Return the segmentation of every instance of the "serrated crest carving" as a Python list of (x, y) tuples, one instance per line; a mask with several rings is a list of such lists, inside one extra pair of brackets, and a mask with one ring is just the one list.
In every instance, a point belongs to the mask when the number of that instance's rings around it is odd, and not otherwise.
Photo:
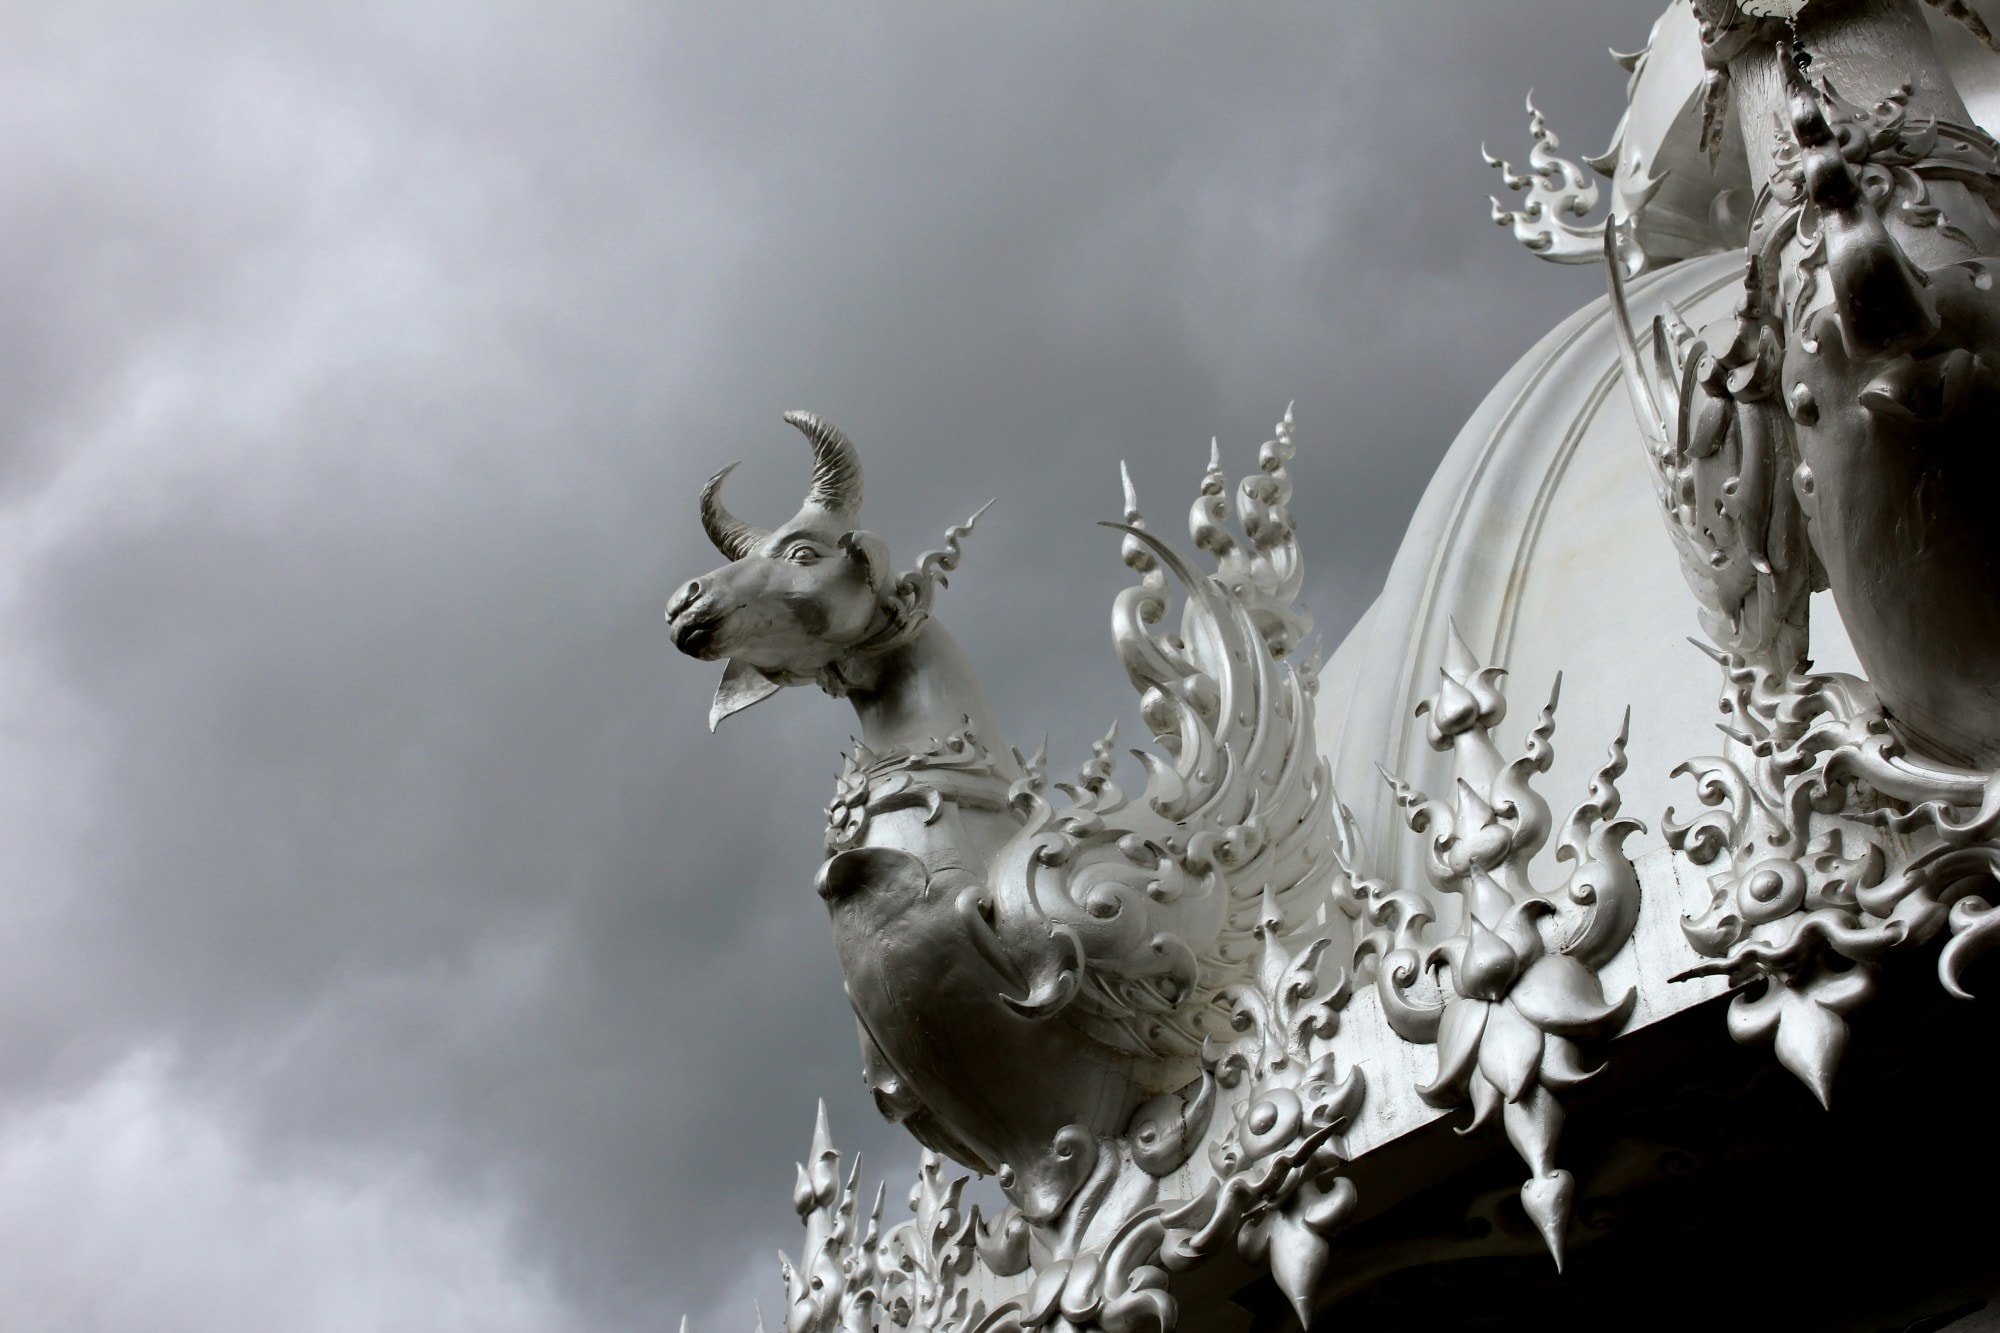
[(1436, 891), (1459, 899), (1459, 923), (1449, 936), (1429, 941), (1433, 905), (1413, 892), (1350, 876), (1348, 903), (1370, 925), (1356, 956), (1374, 962), (1377, 989), (1392, 1027), (1407, 1041), (1437, 1045), (1437, 1076), (1417, 1092), (1433, 1106), (1470, 1106), (1470, 1131), (1498, 1115), (1503, 1130), (1532, 1173), (1520, 1192), (1522, 1201), (1560, 1267), (1574, 1181), (1553, 1159), (1564, 1116), (1559, 1094), (1597, 1072), (1585, 1065), (1578, 1043), (1612, 1037), (1628, 1019), (1637, 993), (1607, 1001), (1597, 972), (1630, 939), (1639, 911), (1639, 882), (1622, 844), (1643, 825), (1621, 815), (1615, 780), (1625, 767), (1625, 729), (1561, 831), (1556, 858), (1570, 867), (1562, 882), (1547, 892), (1534, 888), (1527, 867), (1551, 833), (1549, 808), (1532, 783), (1553, 761), (1555, 691), (1516, 758), (1504, 761), (1492, 735), (1507, 711), (1498, 683), (1504, 671), (1480, 665), (1452, 627), (1436, 693), (1419, 705), (1432, 747), (1454, 755), (1454, 792), (1443, 802), (1385, 773), (1411, 828), (1427, 840), (1429, 878)]

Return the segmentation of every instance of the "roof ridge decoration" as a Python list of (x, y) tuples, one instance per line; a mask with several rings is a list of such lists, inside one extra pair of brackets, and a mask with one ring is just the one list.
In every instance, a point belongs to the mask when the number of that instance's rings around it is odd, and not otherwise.
[[(774, 534), (740, 523), (707, 491), (703, 521), (732, 563), (681, 588), (668, 609), (678, 647), (729, 664), (716, 707), (724, 716), (788, 684), (818, 682), (856, 708), (863, 734), (836, 789), (819, 873), (877, 1107), (924, 1144), (910, 1221), (885, 1231), (820, 1127), (796, 1197), (807, 1244), (785, 1267), (787, 1333), (1170, 1333), (1183, 1318), (1174, 1279), (1230, 1249), (1268, 1274), (1302, 1325), (1343, 1277), (1332, 1270), (1336, 1234), (1393, 1200), (1363, 1199), (1351, 1163), (1458, 1108), (1500, 1128), (1529, 1172), (1518, 1200), (1559, 1267), (1577, 1184), (1558, 1160), (1567, 1096), (1636, 1011), (1639, 977), (1652, 1018), (1732, 984), (1727, 1022), (1828, 1100), (1855, 1008), (1877, 988), (1885, 956), (1938, 940), (1941, 983), (1962, 995), (1968, 961), (2000, 936), (2000, 538), (1985, 515), (2000, 481), (1990, 426), (2000, 415), (2000, 155), (1888, 6), (1696, 0), (1673, 6), (1632, 70), (1631, 110), (1594, 168), (1614, 179), (1611, 217), (1594, 228), (1562, 224), (1596, 193), (1535, 112), (1529, 173), (1495, 162), (1531, 203), (1495, 214), (1547, 258), (1605, 257), (1616, 347), (1659, 509), (1723, 680), (1721, 745), (1682, 764), (1705, 809), (1663, 821), (1667, 846), (1633, 861), (1621, 795), (1626, 725), (1559, 831), (1536, 784), (1554, 764), (1554, 692), (1515, 752), (1500, 748), (1503, 673), (1448, 632), (1435, 691), (1415, 711), (1452, 773), (1442, 792), (1385, 773), (1407, 829), (1424, 840), (1423, 882), (1382, 881), (1318, 751), (1291, 492), (1291, 410), (1234, 494), (1214, 449), (1188, 520), (1204, 571), (1148, 528), (1127, 473), (1120, 554), (1138, 579), (1116, 599), (1112, 635), (1152, 740), (1136, 793), (1119, 783), (1113, 731), (1066, 784), (1003, 743), (975, 674), (930, 611), (969, 524), (900, 578), (880, 537), (859, 528), (860, 463), (848, 438), (814, 417), (789, 417), (838, 468), (827, 495)], [(1748, 242), (1736, 311), (1699, 329), (1670, 307), (1636, 322), (1630, 280), (1649, 267)], [(1866, 677), (1815, 671), (1806, 656), (1815, 590), (1830, 590)], [(994, 1178), (1008, 1202), (991, 1220), (968, 1206), (944, 1159)], [(1675, 891), (1706, 878), (1706, 897), (1678, 924)], [(1811, 62), (1815, 49), (1839, 54), (1839, 82)], [(1553, 874), (1536, 861), (1554, 835)]]
[[(1129, 472), (1123, 473), (1122, 560), (1138, 576), (1113, 605), (1113, 640), (1155, 747), (1137, 751), (1145, 783), (1131, 794), (1116, 780), (1115, 730), (1096, 743), (1074, 782), (1048, 784), (1044, 759), (1002, 747), (975, 680), (928, 611), (919, 630), (883, 652), (855, 653), (899, 617), (880, 539), (856, 529), (860, 466), (848, 438), (803, 413), (841, 447), (851, 502), (839, 512), (811, 504), (776, 534), (738, 542), (744, 523), (722, 524), (712, 489), (702, 511), (730, 564), (683, 587), (669, 610), (677, 644), (781, 684), (825, 678), (836, 665), (864, 727), (827, 810), (826, 859), (817, 876), (862, 1032), (863, 1073), (885, 1115), (908, 1126), (926, 1149), (915, 1199), (921, 1224), (882, 1232), (879, 1201), (866, 1220), (821, 1126), (796, 1199), (808, 1233), (799, 1262), (785, 1261), (789, 1333), (899, 1326), (954, 1331), (1173, 1329), (1178, 1313), (1167, 1280), (1229, 1246), (1271, 1272), (1303, 1320), (1355, 1191), (1343, 1177), (1344, 1135), (1366, 1093), (1357, 1070), (1337, 1068), (1330, 1043), (1348, 993), (1345, 970), (1325, 960), (1347, 933), (1332, 900), (1335, 801), (1314, 731), (1317, 652), (1290, 661), (1312, 625), (1296, 601), (1304, 576), (1290, 506), (1294, 421), (1289, 406), (1249, 476), (1233, 487), (1214, 443), (1187, 520), (1190, 538), (1214, 571), (1204, 574), (1146, 525)], [(1009, 1205), (989, 1224), (959, 1209), (961, 1183), (944, 1183), (943, 1156), (995, 1177)]]
[[(1669, 305), (1637, 332), (1619, 263), (1606, 260), (1627, 381), (1663, 509), (1721, 673), (1722, 752), (1680, 763), (1706, 809), (1689, 819), (1665, 818), (1669, 844), (1709, 872), (1710, 901), (1689, 916), (1684, 933), (1705, 962), (1682, 976), (1722, 975), (1743, 989), (1729, 1009), (1729, 1030), (1741, 1042), (1767, 1042), (1824, 1105), (1849, 1037), (1846, 1016), (1875, 993), (1884, 956), (1945, 936), (1937, 970), (1947, 992), (1964, 997), (1963, 967), (2000, 937), (1992, 880), (2000, 873), (2000, 712), (1990, 684), (2000, 665), (2000, 545), (1984, 515), (1991, 421), (2000, 401), (2000, 297), (1992, 291), (2000, 213), (2000, 150), (1948, 92), (1913, 93), (1913, 67), (1847, 70), (1842, 79), (1872, 78), (1881, 91), (1856, 101), (1813, 67), (1814, 26), (1775, 26), (1748, 11), (1705, 15), (1705, 39), (1747, 136), (1758, 138), (1771, 171), (1748, 226), (1743, 294), (1734, 316), (1696, 331)], [(1867, 677), (1814, 671), (1806, 655), (1813, 589), (1829, 587)], [(1864, 14), (1844, 44), (1870, 50)]]
[(1596, 1073), (1578, 1046), (1615, 1036), (1633, 1012), (1636, 990), (1607, 1001), (1597, 973), (1630, 940), (1640, 909), (1640, 882), (1622, 843), (1645, 826), (1621, 813), (1616, 778), (1624, 771), (1629, 709), (1607, 757), (1561, 830), (1555, 859), (1569, 867), (1561, 882), (1546, 891), (1535, 888), (1528, 868), (1551, 834), (1550, 807), (1531, 784), (1549, 770), (1560, 676), (1518, 756), (1505, 761), (1493, 737), (1507, 710), (1498, 686), (1504, 670), (1479, 664), (1452, 626), (1436, 692), (1418, 705), (1433, 748), (1454, 754), (1453, 795), (1443, 801), (1385, 773), (1412, 831), (1425, 837), (1432, 888), (1459, 901), (1458, 925), (1445, 938), (1426, 943), (1432, 900), (1397, 894), (1376, 882), (1350, 878), (1356, 889), (1344, 902), (1371, 925), (1356, 954), (1373, 960), (1384, 1011), (1399, 1037), (1437, 1047), (1437, 1075), (1417, 1093), (1433, 1107), (1469, 1106), (1468, 1133), (1498, 1116), (1507, 1137), (1531, 1171), (1520, 1198), (1560, 1269), (1574, 1181), (1553, 1159), (1564, 1116), (1560, 1094)]

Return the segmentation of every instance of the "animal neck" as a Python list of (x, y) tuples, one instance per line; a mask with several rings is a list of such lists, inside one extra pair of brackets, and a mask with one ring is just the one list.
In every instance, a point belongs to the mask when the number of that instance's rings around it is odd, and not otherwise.
[(1002, 743), (983, 687), (963, 651), (934, 619), (911, 640), (875, 658), (870, 680), (852, 685), (847, 696), (859, 716), (865, 745), (880, 754), (897, 747), (916, 748), (935, 738), (949, 737), (969, 727), (1003, 770), (1015, 769), (1011, 752)]

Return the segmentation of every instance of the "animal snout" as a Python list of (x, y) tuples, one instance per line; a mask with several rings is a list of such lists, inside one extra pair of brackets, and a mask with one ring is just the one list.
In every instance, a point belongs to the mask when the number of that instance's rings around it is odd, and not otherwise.
[(670, 599), (666, 609), (666, 617), (673, 642), (679, 650), (692, 656), (706, 658), (710, 653), (720, 620), (713, 607), (705, 604), (710, 587), (702, 579), (695, 579), (677, 590)]
[(670, 598), (666, 607), (666, 618), (671, 621), (695, 603), (705, 591), (705, 586), (702, 580), (698, 578), (690, 581), (677, 590)]

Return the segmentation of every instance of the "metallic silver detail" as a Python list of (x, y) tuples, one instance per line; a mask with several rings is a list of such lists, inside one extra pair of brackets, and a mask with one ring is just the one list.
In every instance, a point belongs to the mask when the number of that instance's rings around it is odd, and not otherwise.
[[(855, 448), (842, 431), (812, 413), (797, 410), (785, 412), (782, 419), (805, 435), (813, 453), (814, 469), (802, 509), (829, 515), (836, 526), (844, 520), (850, 527), (859, 514), (863, 491), (862, 474)], [(761, 548), (775, 534), (737, 519), (721, 504), (720, 492), (727, 477), (740, 463), (733, 462), (713, 475), (700, 493), (699, 508), (704, 530), (718, 550), (733, 561), (743, 560)]]
[[(1599, 200), (1599, 188), (1578, 165), (1556, 154), (1560, 141), (1529, 93), (1526, 102), (1533, 142), (1527, 170), (1520, 171), (1482, 146), (1481, 155), (1487, 165), (1499, 171), (1506, 190), (1527, 193), (1521, 208), (1506, 209), (1497, 198), (1491, 200), (1493, 222), (1511, 228), (1517, 242), (1546, 260), (1561, 263), (1593, 263), (1603, 247), (1605, 220), (1582, 226), (1567, 219), (1587, 217)], [(1615, 148), (1604, 156), (1615, 159)]]
[(1642, 51), (1614, 56), (1628, 73), (1627, 106), (1604, 152), (1582, 163), (1611, 184), (1607, 216), (1588, 225), (1564, 219), (1585, 217), (1598, 199), (1598, 188), (1577, 165), (1556, 156), (1557, 141), (1530, 97), (1530, 131), (1534, 139), (1529, 172), (1518, 174), (1488, 153), (1485, 160), (1501, 169), (1509, 189), (1529, 191), (1526, 207), (1513, 211), (1494, 203), (1494, 221), (1513, 227), (1517, 239), (1542, 258), (1561, 263), (1593, 263), (1610, 235), (1624, 276), (1630, 278), (1689, 257), (1741, 246), (1753, 193), (1742, 142), (1731, 120), (1709, 103), (1724, 90), (1707, 65), (1701, 25), (1686, 2), (1671, 5), (1656, 22)]
[(960, 1201), (966, 1177), (945, 1181), (943, 1159), (926, 1150), (921, 1156), (918, 1177), (907, 1198), (913, 1217), (884, 1231), (881, 1226), (887, 1187), (878, 1188), (862, 1230), (857, 1189), (861, 1168), (859, 1156), (843, 1181), (840, 1154), (832, 1147), (823, 1102), (819, 1109), (809, 1164), (800, 1164), (793, 1199), (806, 1233), (799, 1263), (780, 1253), (780, 1269), (787, 1293), (785, 1333), (840, 1333), (877, 1328), (880, 1321), (935, 1333), (964, 1333), (983, 1319), (984, 1307), (974, 1302), (965, 1280), (975, 1261), (978, 1209), (965, 1212)]
[(1710, 903), (1683, 924), (1691, 945), (1712, 960), (1683, 976), (1723, 975), (1738, 985), (1764, 984), (1732, 1001), (1728, 1026), (1738, 1041), (1771, 1041), (1778, 1059), (1825, 1104), (1847, 1039), (1846, 1015), (1876, 992), (1878, 962), (1892, 949), (1947, 935), (1937, 966), (1943, 987), (1963, 999), (1962, 967), (1996, 941), (1993, 880), (2000, 871), (2000, 775), (1931, 764), (1905, 751), (1865, 681), (1847, 675), (1795, 672), (1781, 676), (1732, 654), (1712, 652), (1725, 671), (1722, 731), (1733, 743), (1726, 754), (1688, 760), (1675, 771), (1695, 778), (1705, 811), (1682, 823), (1669, 808), (1664, 827), (1670, 844), (1699, 866), (1713, 866)]
[[(1772, 1041), (1780, 1061), (1826, 1103), (1848, 1036), (1846, 1016), (1876, 990), (1879, 962), (1890, 950), (1946, 935), (1938, 969), (1947, 991), (1963, 994), (1962, 966), (1994, 937), (1993, 880), (2000, 867), (2000, 701), (2000, 544), (1984, 511), (1997, 483), (1990, 429), (2000, 392), (2000, 303), (1990, 276), (2000, 254), (2000, 148), (1970, 123), (1913, 13), (1889, 5), (1763, 7), (1699, 0), (1705, 52), (1762, 178), (1737, 315), (1696, 333), (1669, 308), (1635, 338), (1618, 263), (1609, 264), (1627, 378), (1675, 543), (1723, 672), (1724, 753), (1682, 763), (1710, 810), (1683, 824), (1667, 813), (1668, 843), (1710, 874), (1711, 901), (1685, 923), (1688, 941), (1709, 960), (1683, 976), (1721, 975), (1748, 989), (1730, 1006), (1729, 1029), (1741, 1041)], [(1829, 586), (1866, 677), (1814, 672), (1806, 658), (1810, 590)], [(1813, 51), (1836, 51), (1846, 95), (1813, 69)]]
[[(1269, 1271), (1303, 1324), (1319, 1298), (1368, 1280), (1340, 1270), (1333, 1235), (1357, 1213), (1350, 1154), (1419, 1150), (1409, 1133), (1459, 1105), (1499, 1124), (1531, 1172), (1519, 1198), (1559, 1265), (1575, 1186), (1555, 1161), (1567, 1088), (1589, 1077), (1584, 1047), (1736, 983), (1729, 1031), (1763, 1041), (1824, 1100), (1848, 1032), (1889, 951), (1938, 940), (1941, 984), (1962, 995), (1968, 961), (2000, 936), (2000, 777), (1985, 705), (1937, 707), (1956, 682), (1993, 680), (1992, 539), (1940, 495), (1985, 504), (1997, 347), (2000, 154), (1878, 20), (1911, 5), (1699, 0), (1671, 11), (1632, 70), (1631, 109), (1594, 169), (1613, 181), (1609, 224), (1575, 226), (1599, 195), (1530, 106), (1536, 145), (1526, 174), (1496, 162), (1529, 204), (1497, 217), (1551, 258), (1608, 257), (1619, 346), (1661, 510), (1726, 679), (1721, 753), (1687, 763), (1707, 807), (1634, 865), (1620, 811), (1625, 729), (1559, 837), (1559, 883), (1531, 863), (1555, 830), (1534, 780), (1552, 769), (1554, 697), (1511, 759), (1493, 739), (1506, 710), (1493, 660), (1518, 663), (1604, 604), (1506, 620), (1485, 660), (1450, 633), (1440, 682), (1417, 715), (1453, 769), (1443, 798), (1392, 777), (1393, 800), (1422, 844), (1383, 847), (1394, 878), (1374, 878), (1358, 823), (1336, 801), (1312, 735), (1315, 665), (1280, 666), (1309, 632), (1289, 511), (1290, 412), (1236, 498), (1213, 452), (1188, 527), (1215, 570), (1207, 575), (1147, 529), (1128, 473), (1120, 549), (1139, 581), (1118, 600), (1113, 633), (1155, 741), (1138, 797), (1120, 787), (1110, 733), (1068, 785), (1000, 741), (973, 673), (929, 614), (970, 523), (898, 576), (879, 537), (856, 529), (860, 470), (843, 435), (808, 417), (817, 480), (797, 523), (825, 548), (823, 574), (799, 578), (835, 628), (812, 632), (769, 612), (770, 559), (753, 551), (674, 599), (675, 641), (698, 655), (730, 659), (717, 716), (805, 680), (852, 700), (864, 732), (833, 795), (819, 877), (862, 1031), (863, 1073), (881, 1108), (927, 1145), (909, 1224), (883, 1232), (879, 1200), (866, 1222), (822, 1130), (799, 1194), (807, 1251), (785, 1271), (798, 1333), (902, 1326), (967, 1333), (1171, 1330), (1183, 1317), (1171, 1281), (1228, 1245)], [(1749, 235), (1743, 302), (1733, 316), (1631, 309), (1657, 286), (1634, 275)], [(1808, 667), (1809, 593), (1831, 585), (1872, 682)], [(1808, 82), (1771, 63), (1783, 20), (1875, 82)], [(1443, 603), (1374, 629), (1399, 668), (1426, 664)], [(942, 1156), (995, 1174), (1011, 1203), (991, 1221), (965, 1210)], [(1636, 571), (1580, 535), (1579, 587)], [(1416, 686), (1328, 697), (1403, 717)], [(1520, 431), (1546, 428), (1564, 408), (1523, 390)], [(1690, 864), (1708, 873), (1708, 902), (1679, 922)], [(1391, 747), (1392, 766), (1437, 791), (1445, 778)], [(1344, 961), (1350, 916), (1362, 925), (1351, 1004)], [(1913, 606), (1901, 627), (1869, 622), (1871, 611)], [(1435, 1075), (1414, 1073), (1418, 1045), (1435, 1047)], [(1450, 535), (1441, 562), (1475, 555)], [(987, 1069), (949, 1055), (976, 1045)]]
[[(799, 679), (812, 661), (854, 700), (864, 730), (828, 808), (827, 857), (817, 877), (862, 1033), (864, 1073), (882, 1109), (931, 1149), (998, 1178), (1012, 1206), (975, 1247), (992, 1279), (1026, 1260), (1015, 1238), (1032, 1238), (1034, 1283), (984, 1316), (1021, 1329), (1172, 1327), (1166, 1277), (1229, 1244), (1267, 1263), (1302, 1312), (1354, 1193), (1337, 1178), (1343, 1130), (1363, 1095), (1358, 1073), (1336, 1078), (1328, 1041), (1346, 986), (1317, 977), (1332, 937), (1311, 932), (1327, 908), (1332, 791), (1314, 743), (1315, 660), (1284, 666), (1311, 626), (1294, 601), (1304, 577), (1288, 506), (1294, 423), (1289, 408), (1235, 496), (1214, 449), (1188, 520), (1191, 540), (1214, 561), (1206, 577), (1146, 527), (1127, 475), (1121, 551), (1139, 579), (1114, 606), (1114, 641), (1159, 750), (1140, 752), (1146, 787), (1130, 797), (1116, 781), (1112, 734), (1098, 744), (1074, 783), (1054, 785), (997, 740), (975, 678), (928, 615), (930, 592), (957, 565), (965, 524), (900, 580), (875, 577), (888, 555), (868, 534), (845, 534), (809, 568), (829, 566), (827, 622), (869, 619), (834, 597), (880, 599), (870, 634), (824, 643), (756, 601), (779, 554), (755, 554), (697, 581), (676, 603), (677, 641), (733, 656), (720, 707)], [(874, 1226), (858, 1232), (851, 1189), (837, 1189), (837, 1164), (802, 1175), (807, 1254), (788, 1273), (796, 1329), (844, 1329), (869, 1302), (893, 1303)], [(975, 1307), (948, 1304), (964, 1250), (955, 1239), (906, 1305), (956, 1329)], [(810, 502), (792, 526), (826, 546), (834, 532)], [(1209, 1165), (1190, 1195), (1181, 1169), (1207, 1144)], [(949, 1059), (940, 1044), (987, 1053), (978, 1063)], [(1160, 629), (1178, 588), (1183, 607), (1175, 631)], [(705, 615), (721, 624), (697, 635), (686, 624)], [(794, 601), (803, 576), (792, 572), (781, 586)]]
[(1429, 938), (1434, 901), (1407, 887), (1395, 889), (1355, 873), (1360, 850), (1349, 834), (1341, 848), (1343, 907), (1371, 926), (1357, 947), (1357, 966), (1371, 969), (1389, 1025), (1407, 1041), (1437, 1046), (1437, 1074), (1418, 1094), (1432, 1106), (1470, 1105), (1468, 1132), (1498, 1114), (1508, 1138), (1531, 1171), (1520, 1197), (1560, 1268), (1574, 1182), (1553, 1160), (1564, 1114), (1558, 1094), (1593, 1075), (1578, 1044), (1614, 1036), (1630, 1016), (1637, 992), (1607, 1002), (1597, 973), (1631, 938), (1640, 906), (1639, 881), (1622, 843), (1644, 826), (1621, 815), (1615, 780), (1625, 769), (1625, 727), (1561, 831), (1557, 860), (1571, 863), (1564, 880), (1546, 892), (1533, 887), (1527, 868), (1550, 834), (1550, 808), (1531, 783), (1553, 763), (1555, 690), (1517, 758), (1504, 761), (1492, 735), (1507, 711), (1498, 683), (1504, 671), (1478, 664), (1453, 626), (1437, 692), (1419, 705), (1433, 748), (1454, 754), (1454, 793), (1439, 801), (1385, 773), (1412, 830), (1426, 837), (1431, 885), (1460, 901), (1457, 928), (1441, 940)]
[(1787, 414), (1799, 407), (1778, 394), (1783, 346), (1761, 301), (1747, 297), (1734, 319), (1705, 335), (1697, 335), (1670, 306), (1654, 319), (1643, 346), (1634, 335), (1621, 269), (1607, 251), (1606, 262), (1623, 363), (1660, 505), (1686, 581), (1697, 600), (1702, 627), (1714, 642), (1756, 661), (1785, 664), (1803, 655), (1807, 640), (1807, 599), (1815, 581), (1805, 513), (1792, 495), (1797, 456)]
[[(864, 1230), (857, 1220), (859, 1161), (843, 1185), (821, 1112), (810, 1167), (801, 1167), (794, 1200), (807, 1231), (801, 1262), (779, 1256), (790, 1302), (786, 1333), (837, 1333), (887, 1324), (937, 1333), (1069, 1333), (1078, 1329), (1174, 1331), (1180, 1311), (1168, 1289), (1170, 1275), (1197, 1266), (1227, 1245), (1270, 1272), (1303, 1322), (1332, 1250), (1328, 1239), (1351, 1215), (1357, 1195), (1344, 1174), (1344, 1133), (1362, 1104), (1365, 1085), (1357, 1069), (1338, 1075), (1330, 1045), (1345, 996), (1344, 974), (1321, 978), (1322, 937), (1293, 952), (1281, 931), (1282, 917), (1268, 894), (1257, 933), (1261, 949), (1255, 975), (1225, 995), (1239, 1035), (1204, 1052), (1204, 1074), (1190, 1100), (1169, 1094), (1143, 1107), (1119, 1139), (1069, 1141), (1085, 1178), (1079, 1203), (1059, 1227), (1033, 1227), (1012, 1207), (990, 1222), (960, 1204), (965, 1177), (945, 1182), (941, 1158), (926, 1150), (909, 1200), (916, 1217), (883, 1233), (879, 1190)], [(1171, 1192), (1179, 1167), (1209, 1132), (1217, 1085), (1237, 1093), (1228, 1122), (1209, 1146), (1205, 1183), (1193, 1196)]]
[(1332, 1046), (1348, 985), (1344, 969), (1330, 982), (1321, 977), (1321, 958), (1331, 941), (1323, 935), (1288, 945), (1276, 901), (1267, 894), (1258, 931), (1262, 950), (1254, 982), (1232, 987), (1225, 995), (1239, 1036), (1225, 1044), (1212, 1044), (1204, 1058), (1225, 1088), (1243, 1088), (1224, 1133), (1209, 1151), (1214, 1174), (1200, 1196), (1166, 1216), (1169, 1233), (1162, 1260), (1170, 1270), (1188, 1266), (1232, 1238), (1245, 1259), (1268, 1267), (1303, 1326), (1310, 1324), (1311, 1301), (1332, 1253), (1328, 1238), (1346, 1222), (1357, 1200), (1354, 1184), (1342, 1172), (1347, 1154), (1343, 1134), (1364, 1101), (1365, 1082), (1359, 1069), (1337, 1072)]
[[(694, 655), (731, 661), (711, 708), (710, 725), (776, 692), (766, 687), (813, 683), (838, 698), (871, 686), (894, 654), (913, 647), (926, 628), (934, 594), (961, 559), (961, 543), (985, 508), (948, 532), (944, 548), (924, 553), (916, 570), (893, 575), (887, 546), (879, 536), (857, 528), (862, 487), (859, 460), (844, 433), (810, 413), (791, 412), (784, 419), (806, 435), (815, 453), (814, 479), (801, 509), (783, 528), (786, 550), (768, 549), (777, 533), (744, 525), (719, 504), (720, 487), (735, 463), (715, 475), (701, 493), (700, 510), (705, 531), (731, 563), (685, 585), (667, 607), (677, 646)], [(954, 669), (952, 695), (968, 702), (967, 718), (985, 722), (984, 695), (966, 669)], [(956, 656), (936, 635), (938, 654)]]

